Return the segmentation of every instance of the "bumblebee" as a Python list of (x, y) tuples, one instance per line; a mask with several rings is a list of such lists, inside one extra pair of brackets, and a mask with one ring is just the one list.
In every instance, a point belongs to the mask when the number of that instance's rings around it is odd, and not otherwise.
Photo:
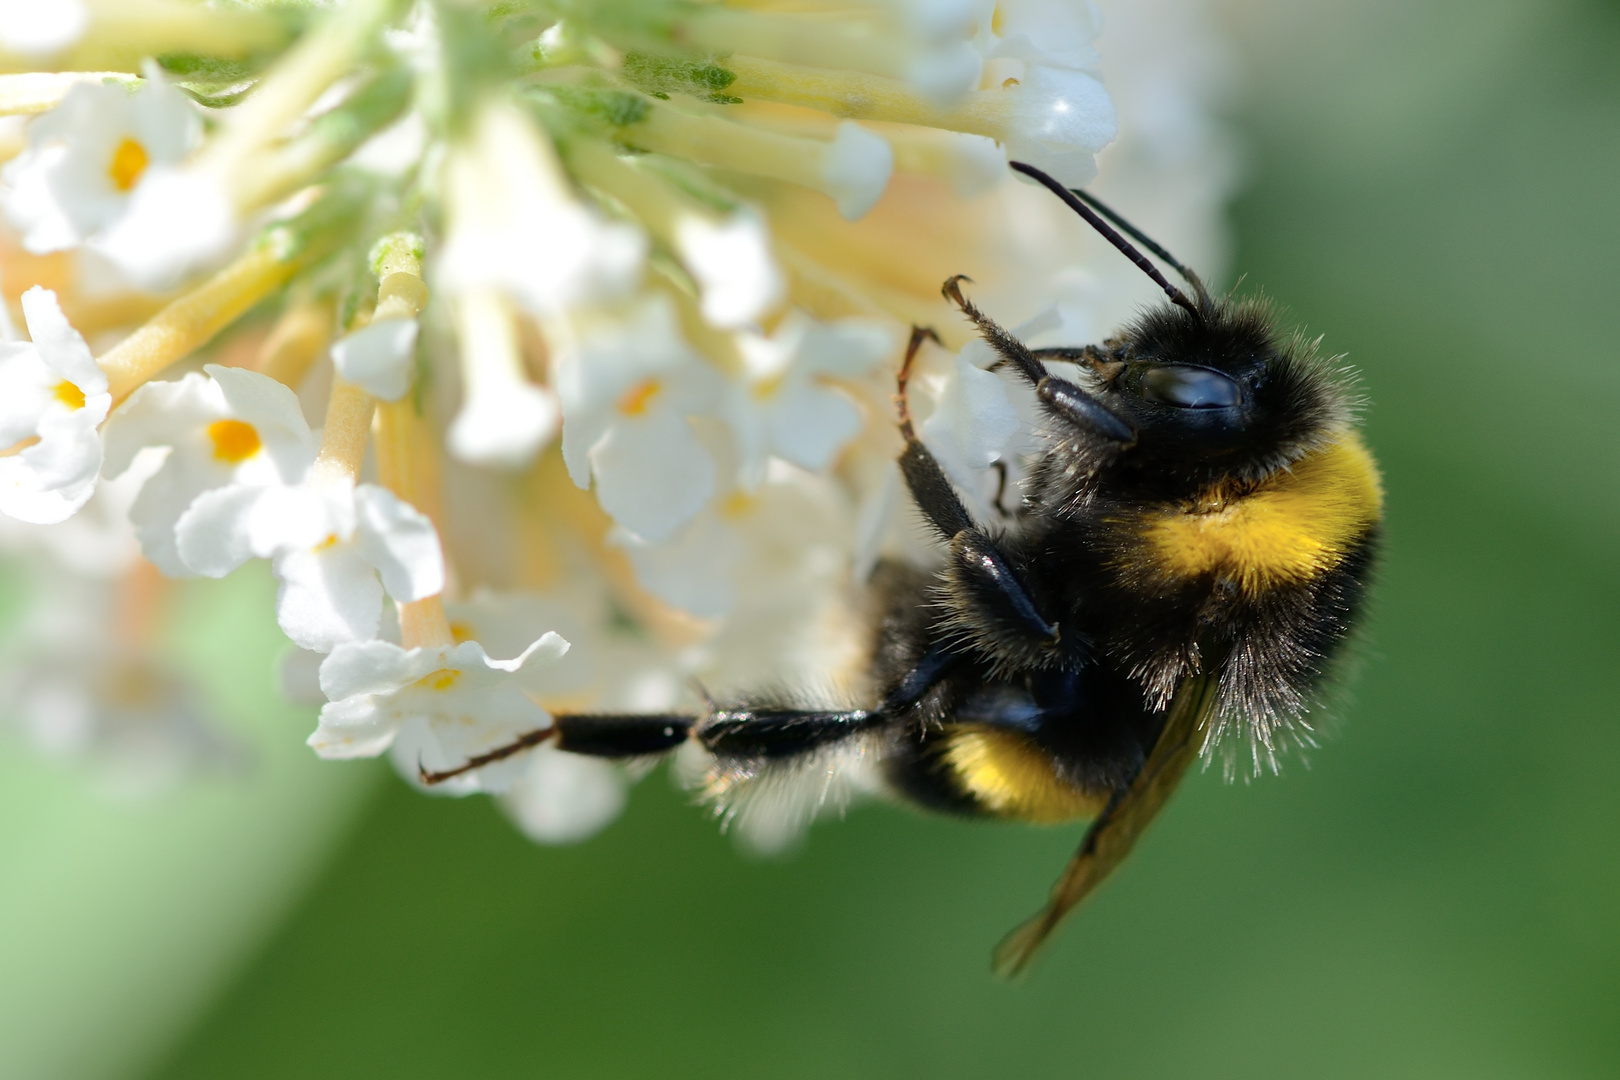
[[(912, 426), (906, 378), (930, 331), (915, 329), (896, 382), (902, 475), (943, 556), (933, 572), (886, 563), (874, 575), (873, 699), (860, 708), (712, 704), (703, 715), (558, 715), (553, 725), (423, 781), (435, 783), (549, 740), (560, 750), (623, 760), (667, 753), (690, 741), (708, 752), (708, 791), (722, 804), (799, 781), (823, 799), (841, 769), (871, 769), (891, 796), (945, 813), (1041, 823), (1092, 822), (1041, 911), (1003, 940), (994, 957), (1000, 972), (1021, 970), (1061, 920), (1124, 858), (1200, 753), (1246, 741), (1256, 768), (1312, 736), (1308, 718), (1357, 615), (1379, 538), (1382, 497), (1378, 468), (1357, 434), (1353, 380), (1298, 333), (1284, 334), (1263, 301), (1211, 296), (1195, 274), (1101, 203), (1020, 162), (1011, 166), (1051, 190), (1156, 282), (1168, 298), (1099, 345), (1031, 350), (977, 308), (953, 277), (942, 290), (999, 356), (997, 367), (1034, 391), (1043, 425), (1021, 505), (1006, 523), (977, 522)], [(1170, 282), (1121, 232), (1129, 235), (1187, 281), (1191, 296)]]

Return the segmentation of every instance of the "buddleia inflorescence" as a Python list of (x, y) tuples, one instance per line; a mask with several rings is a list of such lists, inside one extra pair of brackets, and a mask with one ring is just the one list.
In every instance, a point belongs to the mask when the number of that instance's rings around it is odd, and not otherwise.
[[(969, 272), (1033, 333), (1087, 341), (1126, 310), (1103, 250), (1063, 229), (1062, 209), (1008, 179), (1009, 156), (1086, 185), (1117, 126), (1096, 10), (1060, 0), (890, 0), (724, 3), (666, 0), (225, 2), (65, 0), (0, 6), (3, 238), (0, 273), (16, 326), (0, 327), (0, 544), (42, 584), (4, 664), (11, 718), (45, 747), (164, 761), (163, 772), (232, 759), (150, 640), (151, 612), (172, 578), (216, 578), (263, 559), (277, 578), (276, 619), (298, 651), (283, 668), (288, 692), (323, 703), (311, 746), (328, 758), (393, 754), (404, 775), (445, 767), (548, 723), (548, 708), (667, 708), (692, 676), (721, 687), (858, 667), (854, 592), (880, 551), (906, 545), (887, 395), (907, 324), (934, 324), (958, 355), (921, 378), (925, 437), (965, 492), (993, 497), (992, 463), (1015, 461), (1028, 421), (936, 293), (947, 274)], [(1147, 119), (1111, 153), (1126, 206), (1172, 205), (1181, 248), (1207, 246), (1226, 181), (1225, 145), (1202, 111), (1200, 64), (1153, 65), (1204, 46), (1193, 0), (1121, 8), (1117, 95)], [(540, 750), (456, 779), (445, 790), (503, 792), (519, 823), (539, 839), (583, 836), (617, 812), (626, 778), (610, 765)]]

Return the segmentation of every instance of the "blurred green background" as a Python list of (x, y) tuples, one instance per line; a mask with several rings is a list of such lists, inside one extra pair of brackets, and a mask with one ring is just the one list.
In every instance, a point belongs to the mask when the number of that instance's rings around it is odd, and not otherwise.
[[(195, 634), (182, 643), (261, 750), (250, 785), (207, 784), (151, 807), (111, 809), (84, 796), (72, 777), (0, 760), (0, 1072), (9, 1077), (1049, 1077), (1608, 1077), (1620, 1074), (1620, 724), (1612, 685), (1620, 654), (1620, 363), (1615, 290), (1620, 221), (1620, 4), (1583, 0), (1328, 4), (1233, 1), (1245, 95), (1234, 119), (1249, 141), (1252, 180), (1236, 207), (1237, 267), (1362, 368), (1374, 403), (1367, 425), (1389, 479), (1389, 538), (1361, 673), (1342, 732), (1304, 768), (1246, 786), (1195, 774), (1138, 852), (1021, 985), (991, 980), (988, 948), (1042, 897), (1076, 834), (930, 820), (880, 805), (818, 828), (794, 859), (746, 860), (659, 775), (640, 785), (623, 820), (578, 849), (531, 847), (486, 802), (422, 799), (372, 766), (322, 766), (300, 746), (308, 717), (265, 702), (263, 670), (275, 630)], [(199, 592), (192, 603), (264, 611), (269, 605)], [(229, 589), (267, 589), (250, 575)]]

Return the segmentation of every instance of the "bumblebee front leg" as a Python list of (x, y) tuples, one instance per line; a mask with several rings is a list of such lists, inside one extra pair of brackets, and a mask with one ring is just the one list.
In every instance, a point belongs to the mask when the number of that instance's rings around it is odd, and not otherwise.
[(1135, 443), (1136, 433), (1130, 425), (1073, 382), (1052, 375), (1034, 352), (982, 312), (962, 294), (960, 283), (967, 277), (959, 275), (945, 281), (941, 292), (972, 321), (984, 339), (1034, 390), (1045, 412), (1081, 432), (1119, 446), (1129, 446)]
[(1043, 645), (1057, 644), (1060, 629), (1042, 615), (1026, 586), (988, 535), (975, 523), (936, 459), (916, 435), (909, 410), (908, 385), (912, 366), (924, 340), (938, 340), (931, 330), (915, 327), (897, 379), (896, 409), (900, 429), (906, 445), (898, 463), (915, 503), (951, 550), (948, 578), (988, 622), (1017, 636), (1032, 636)]

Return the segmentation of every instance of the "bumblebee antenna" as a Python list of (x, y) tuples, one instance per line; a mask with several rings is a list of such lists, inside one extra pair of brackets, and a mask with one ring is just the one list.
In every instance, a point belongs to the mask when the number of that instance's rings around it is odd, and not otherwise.
[[(1199, 321), (1203, 321), (1203, 313), (1183, 292), (1166, 279), (1160, 271), (1137, 249), (1075, 193), (1041, 170), (1025, 163), (1015, 161), (1009, 163), (1011, 168), (1035, 180), (1052, 191), (1108, 241), (1160, 286), (1172, 303), (1185, 309)], [(1180, 264), (1170, 257), (1156, 244), (1148, 240), (1132, 227), (1124, 224), (1109, 210), (1107, 215), (1117, 221), (1137, 239), (1141, 241), (1191, 282), (1196, 282)], [(1202, 286), (1195, 286), (1201, 294)]]
[(1174, 258), (1169, 252), (1096, 197), (1081, 189), (1069, 188), (1068, 190), (1174, 270), (1188, 282), (1201, 297), (1206, 293), (1205, 287), (1197, 274)]

